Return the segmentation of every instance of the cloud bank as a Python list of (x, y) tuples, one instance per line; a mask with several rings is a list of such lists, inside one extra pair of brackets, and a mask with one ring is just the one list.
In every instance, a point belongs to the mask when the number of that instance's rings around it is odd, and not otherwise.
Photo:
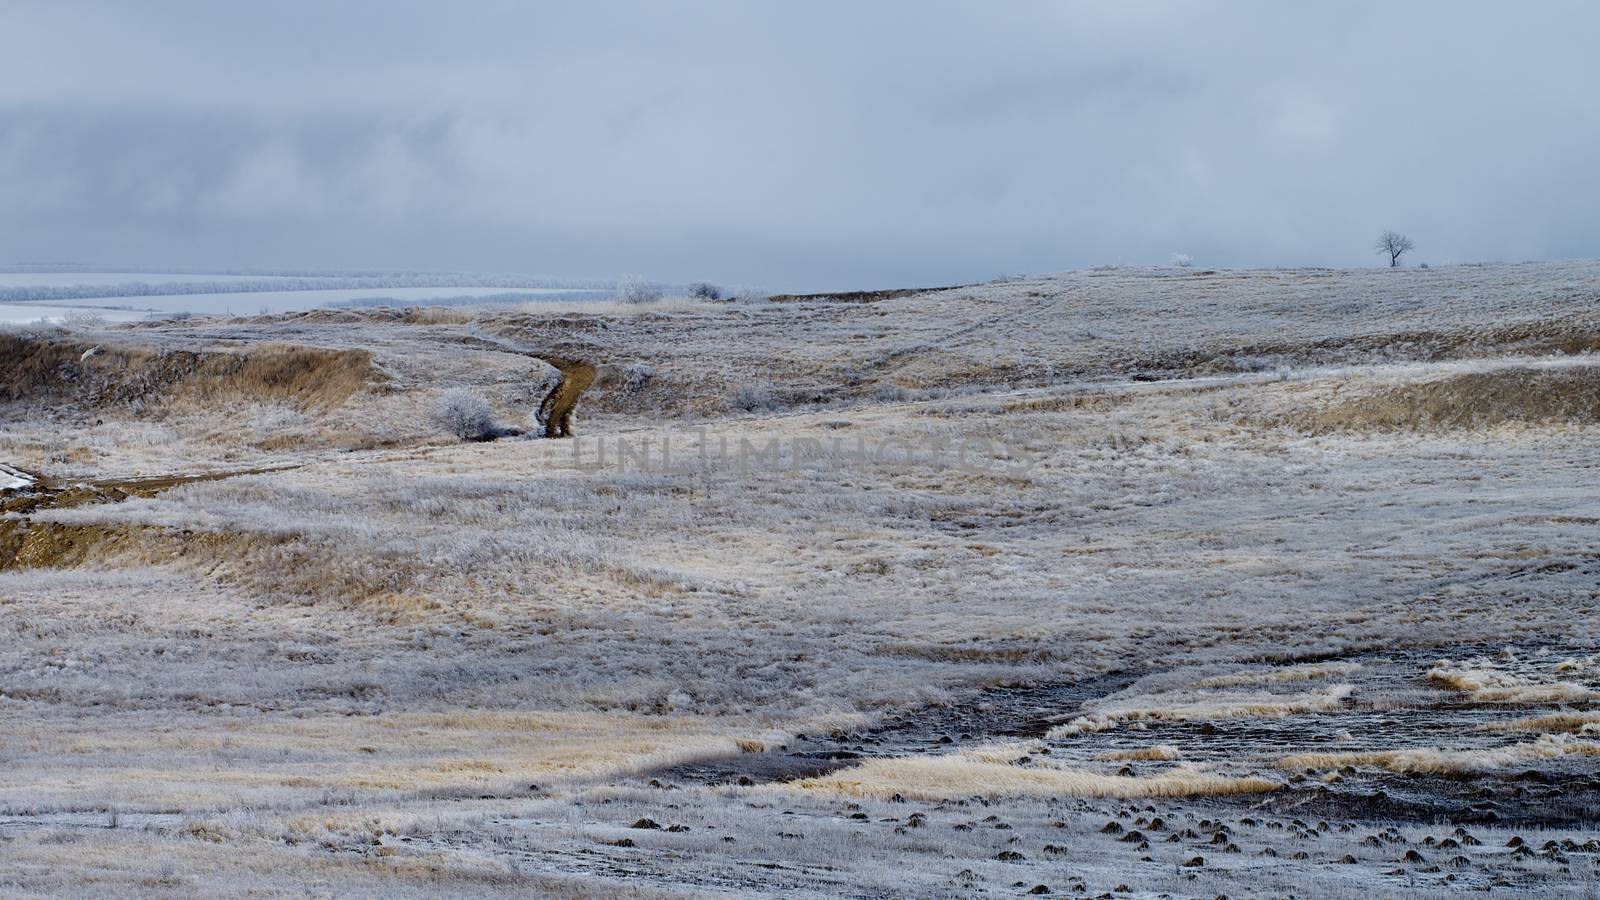
[(1379, 265), (1370, 243), (1386, 227), (1411, 234), (1418, 258), (1438, 262), (1599, 256), (1600, 114), (1595, 96), (1600, 7), (1583, 3), (1356, 3), (1314, 8), (1268, 3), (744, 3), (292, 2), (8, 3), (0, 14), (0, 263), (51, 260), (203, 266), (460, 269), (586, 276), (637, 270), (663, 280), (709, 279), (796, 289), (936, 284), (1103, 264), (1156, 264), (1181, 251), (1208, 265)]

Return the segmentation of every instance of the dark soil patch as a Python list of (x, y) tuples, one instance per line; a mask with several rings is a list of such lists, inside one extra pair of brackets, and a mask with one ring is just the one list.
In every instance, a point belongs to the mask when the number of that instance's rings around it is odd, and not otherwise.
[(807, 302), (869, 303), (915, 296), (957, 288), (962, 286), (946, 286), (942, 287), (894, 289), (871, 291), (857, 291), (805, 294), (785, 294), (773, 295), (768, 298), (769, 302), (780, 303)]
[(972, 692), (957, 702), (891, 715), (885, 722), (864, 730), (798, 735), (781, 747), (726, 758), (669, 767), (643, 776), (665, 783), (684, 781), (707, 783), (759, 783), (816, 777), (850, 766), (862, 758), (946, 752), (960, 745), (998, 738), (1040, 737), (1063, 716), (1076, 713), (1086, 701), (1121, 691), (1144, 673), (1117, 672), (1079, 681), (990, 688)]

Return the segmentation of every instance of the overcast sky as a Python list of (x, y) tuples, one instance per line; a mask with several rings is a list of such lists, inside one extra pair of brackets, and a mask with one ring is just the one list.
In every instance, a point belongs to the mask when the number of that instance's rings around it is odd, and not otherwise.
[(432, 2), (0, 2), (0, 262), (67, 260), (106, 264), (496, 271), (603, 277), (633, 271), (664, 281), (698, 278), (787, 289), (937, 284), (1104, 264), (1163, 264), (1180, 251), (1207, 265), (1380, 265), (1369, 245), (1385, 227), (1410, 233), (1420, 262), (1600, 257), (1600, 2), (1340, 3), (1020, 2)]

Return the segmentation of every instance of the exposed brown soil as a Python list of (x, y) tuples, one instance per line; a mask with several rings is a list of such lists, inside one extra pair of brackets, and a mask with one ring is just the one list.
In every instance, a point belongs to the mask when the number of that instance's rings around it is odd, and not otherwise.
[(68, 567), (122, 557), (150, 561), (185, 556), (204, 550), (236, 552), (242, 537), (126, 524), (74, 524), (38, 521), (29, 517), (39, 510), (68, 508), (91, 504), (120, 502), (131, 497), (150, 497), (179, 485), (275, 471), (294, 467), (279, 467), (185, 475), (173, 475), (79, 483), (61, 483), (42, 478), (26, 489), (0, 494), (0, 513), (14, 513), (16, 517), (0, 519), (0, 569)]
[(0, 571), (17, 568), (67, 567), (82, 564), (91, 558), (98, 559), (125, 551), (138, 540), (136, 529), (123, 525), (73, 525), (9, 519), (0, 521)]
[(150, 497), (170, 488), (189, 483), (213, 481), (244, 475), (261, 474), (295, 468), (295, 466), (277, 466), (194, 474), (153, 476), (141, 478), (103, 480), (91, 482), (67, 482), (36, 476), (36, 482), (27, 488), (0, 495), (0, 511), (27, 515), (41, 509), (71, 508), (92, 503), (119, 502), (132, 496)]
[(0, 400), (74, 403), (93, 409), (122, 405), (190, 404), (205, 405), (234, 398), (287, 402), (304, 409), (332, 409), (379, 376), (366, 349), (333, 350), (298, 346), (266, 344), (239, 349), (158, 351), (138, 346), (87, 343), (75, 340), (0, 334)]
[(758, 783), (814, 777), (845, 768), (865, 758), (946, 752), (958, 744), (966, 745), (999, 738), (1041, 737), (1062, 714), (1077, 712), (1085, 702), (1121, 691), (1144, 673), (1116, 672), (1077, 681), (987, 688), (970, 692), (952, 703), (889, 716), (884, 723), (858, 731), (836, 730), (827, 734), (799, 734), (783, 746), (754, 748), (737, 756), (667, 767), (644, 776), (669, 781), (692, 781), (708, 783), (738, 783), (741, 779)]
[(920, 288), (804, 294), (785, 294), (773, 295), (768, 298), (770, 302), (779, 303), (808, 302), (870, 303), (915, 296), (963, 287), (959, 286)]
[(545, 426), (545, 436), (551, 438), (572, 436), (573, 419), (578, 399), (595, 379), (596, 367), (585, 362), (551, 356), (546, 358), (547, 362), (556, 367), (561, 373), (561, 380), (549, 391), (538, 408), (537, 420)]

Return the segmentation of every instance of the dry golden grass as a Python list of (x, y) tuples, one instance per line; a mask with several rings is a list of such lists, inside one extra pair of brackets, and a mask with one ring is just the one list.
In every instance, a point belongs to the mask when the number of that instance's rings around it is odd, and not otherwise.
[(1600, 712), (1587, 712), (1565, 711), (1539, 716), (1529, 717), (1503, 722), (1488, 723), (1482, 726), (1483, 730), (1498, 731), (1522, 731), (1544, 733), (1584, 734), (1600, 736)]
[[(292, 797), (313, 798), (327, 791), (350, 791), (369, 796), (403, 797), (512, 792), (525, 797), (529, 784), (554, 785), (620, 777), (675, 764), (740, 754), (740, 723), (692, 718), (653, 719), (592, 713), (477, 711), (255, 718), (182, 715), (178, 727), (132, 728), (125, 717), (52, 723), (48, 728), (33, 728), (12, 750), (40, 761), (39, 767), (14, 760), (8, 777), (0, 781), (0, 804), (41, 803), (82, 809), (113, 803), (128, 809), (210, 810), (244, 799), (293, 808)], [(73, 758), (72, 770), (42, 765), (45, 759)], [(15, 735), (24, 721), (8, 716), (0, 725)], [(219, 771), (214, 762), (223, 753), (231, 763)]]
[(183, 380), (177, 397), (185, 402), (205, 406), (232, 400), (249, 400), (259, 402), (288, 402), (304, 408), (326, 410), (338, 405), (363, 388), (375, 377), (370, 352), (358, 349), (334, 350), (264, 343), (235, 354), (214, 354), (207, 357), (199, 371)]
[(1135, 698), (1097, 710), (1051, 729), (1048, 736), (1053, 739), (1112, 729), (1124, 723), (1156, 720), (1177, 721), (1197, 721), (1257, 717), (1278, 718), (1302, 713), (1326, 711), (1339, 707), (1352, 691), (1351, 685), (1340, 684), (1322, 690), (1295, 694), (1244, 693), (1182, 693), (1167, 697), (1160, 695)]
[(1202, 688), (1220, 688), (1264, 684), (1288, 683), (1339, 677), (1345, 677), (1361, 669), (1363, 665), (1353, 662), (1330, 662), (1288, 666), (1266, 670), (1250, 671), (1206, 678), (1196, 682), (1196, 686)]
[(1478, 702), (1511, 703), (1545, 703), (1589, 700), (1595, 698), (1595, 692), (1581, 685), (1568, 682), (1540, 683), (1489, 668), (1458, 668), (1441, 661), (1427, 672), (1427, 679), (1433, 683), (1465, 694), (1471, 699)]
[(1565, 756), (1600, 756), (1600, 743), (1576, 740), (1556, 735), (1543, 735), (1535, 741), (1496, 749), (1453, 751), (1433, 749), (1304, 753), (1281, 758), (1276, 765), (1287, 770), (1331, 768), (1346, 766), (1374, 766), (1398, 773), (1448, 774), (1484, 771), (1544, 759), (1553, 759)]
[(1351, 430), (1428, 430), (1493, 427), (1510, 423), (1533, 424), (1594, 424), (1600, 421), (1600, 366), (1576, 366), (1545, 370), (1527, 368), (1466, 374), (1391, 388), (1333, 404), (1305, 417), (1303, 424), (1315, 431)]

